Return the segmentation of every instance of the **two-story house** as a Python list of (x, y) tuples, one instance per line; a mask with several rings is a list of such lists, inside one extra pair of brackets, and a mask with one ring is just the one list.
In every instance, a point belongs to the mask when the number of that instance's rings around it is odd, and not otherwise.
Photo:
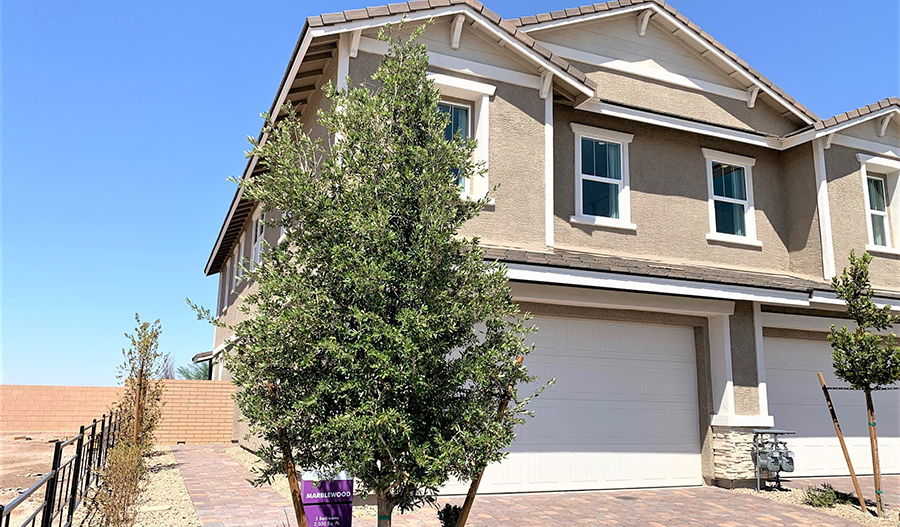
[[(286, 100), (300, 105), (308, 133), (322, 138), (324, 131), (315, 121), (316, 110), (328, 104), (321, 89), (324, 84), (368, 81), (387, 48), (376, 36), (380, 27), (406, 19), (405, 32), (433, 18), (421, 40), (428, 46), (431, 74), (457, 127), (478, 140), (477, 157), (488, 165), (486, 175), (463, 183), (465, 193), (478, 197), (499, 183), (488, 208), (462, 234), (481, 236), (488, 257), (506, 263), (513, 295), (539, 326), (528, 370), (558, 382), (531, 404), (536, 416), (521, 428), (506, 460), (486, 471), (482, 492), (550, 491), (705, 484), (731, 485), (754, 477), (748, 448), (753, 429), (777, 426), (798, 432), (788, 443), (796, 454), (797, 476), (838, 475), (847, 471), (815, 373), (823, 372), (834, 385), (827, 333), (831, 325), (849, 323), (828, 284), (853, 249), (874, 255), (871, 271), (879, 303), (900, 303), (900, 115), (900, 100), (893, 98), (822, 120), (662, 0), (620, 0), (505, 21), (477, 0), (419, 0), (311, 17), (306, 21), (270, 110), (277, 116)], [(219, 316), (232, 323), (242, 315), (236, 308), (249, 285), (242, 280), (234, 262), (259, 259), (263, 239), (276, 244), (280, 235), (261, 226), (259, 206), (236, 192), (205, 270), (220, 277)], [(862, 393), (840, 392), (833, 395), (858, 473), (871, 472)], [(884, 473), (900, 473), (900, 397), (896, 391), (875, 394)], [(217, 328), (215, 354), (228, 353), (231, 335)], [(247, 426), (235, 419), (235, 439), (242, 439)], [(249, 178), (259, 169), (251, 158), (242, 176)], [(228, 372), (217, 364), (213, 378), (228, 379)]]

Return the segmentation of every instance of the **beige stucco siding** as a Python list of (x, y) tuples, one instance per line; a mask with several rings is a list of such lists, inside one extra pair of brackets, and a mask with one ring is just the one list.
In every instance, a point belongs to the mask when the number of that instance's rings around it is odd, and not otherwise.
[(739, 415), (759, 415), (759, 402), (758, 379), (753, 306), (751, 302), (736, 302), (734, 314), (729, 318), (730, 328), (732, 367), (734, 398), (735, 413)]
[(577, 62), (572, 63), (591, 79), (598, 83), (598, 96), (602, 100), (679, 116), (738, 129), (776, 135), (782, 135), (797, 129), (799, 125), (781, 116), (779, 112), (763, 102), (762, 97), (753, 109), (749, 108), (746, 102), (708, 93), (693, 91), (646, 79), (609, 71), (590, 65)]
[[(835, 145), (825, 151), (825, 160), (832, 227), (835, 263), (838, 272), (848, 265), (848, 257), (852, 249), (858, 254), (864, 252), (868, 241), (867, 215), (860, 161), (856, 158), (857, 150)], [(900, 290), (900, 257), (878, 254), (874, 254), (870, 270), (870, 276), (874, 287), (896, 291)]]
[[(576, 110), (557, 104), (554, 110), (554, 229), (556, 245), (639, 257), (713, 264), (737, 268), (748, 268), (786, 273), (790, 267), (787, 245), (788, 227), (785, 217), (784, 186), (779, 155), (776, 151)], [(568, 220), (574, 212), (575, 195), (574, 134), (569, 126), (570, 121), (635, 135), (630, 147), (631, 221), (638, 227), (635, 232), (573, 224)], [(702, 147), (755, 158), (756, 163), (752, 170), (756, 228), (762, 248), (726, 245), (708, 241), (706, 237), (710, 230), (706, 165)]]
[(785, 211), (788, 230), (788, 247), (790, 255), (790, 271), (795, 274), (817, 280), (823, 280), (822, 248), (817, 203), (816, 177), (813, 161), (813, 150), (810, 144), (804, 144), (781, 153), (784, 183)]

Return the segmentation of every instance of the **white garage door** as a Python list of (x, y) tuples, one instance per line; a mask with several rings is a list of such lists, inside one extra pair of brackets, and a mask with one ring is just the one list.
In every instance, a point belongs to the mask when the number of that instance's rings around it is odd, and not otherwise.
[(545, 381), (554, 378), (558, 381), (529, 405), (535, 416), (521, 426), (508, 458), (500, 464), (487, 467), (481, 489), (484, 493), (695, 485), (702, 484), (695, 351), (693, 329), (686, 327), (591, 321), (587, 320), (539, 317), (533, 321), (541, 329), (534, 335), (536, 349), (527, 359), (529, 371)]
[[(774, 416), (776, 427), (796, 431), (798, 435), (786, 437), (790, 449), (795, 452), (796, 476), (849, 475), (820, 386), (816, 373), (822, 372), (829, 386), (844, 386), (833, 375), (830, 344), (826, 341), (813, 341), (771, 338), (764, 339), (767, 388), (770, 414)], [(872, 474), (871, 454), (869, 445), (864, 393), (857, 391), (832, 391), (831, 396), (857, 473)], [(885, 391), (873, 393), (877, 419), (882, 472), (900, 474), (900, 391)]]

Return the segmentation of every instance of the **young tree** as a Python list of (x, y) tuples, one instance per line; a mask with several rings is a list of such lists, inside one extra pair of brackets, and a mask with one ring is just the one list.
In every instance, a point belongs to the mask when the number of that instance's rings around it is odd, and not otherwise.
[(877, 511), (879, 516), (883, 514), (880, 467), (878, 452), (875, 413), (871, 392), (900, 380), (900, 350), (897, 346), (894, 333), (884, 336), (876, 335), (872, 330), (884, 332), (900, 321), (900, 317), (892, 314), (890, 305), (879, 309), (874, 302), (868, 267), (873, 258), (867, 252), (858, 258), (852, 250), (850, 256), (850, 267), (843, 270), (840, 276), (833, 278), (832, 286), (838, 297), (847, 304), (849, 316), (858, 324), (854, 332), (843, 326), (838, 330), (833, 324), (829, 337), (833, 350), (833, 365), (836, 376), (850, 384), (852, 388), (863, 390), (865, 394), (875, 481)]
[(151, 445), (153, 433), (160, 417), (162, 404), (161, 399), (164, 384), (162, 380), (169, 357), (158, 350), (158, 339), (162, 329), (158, 319), (151, 323), (141, 321), (137, 313), (135, 319), (137, 323), (134, 333), (124, 335), (131, 341), (131, 347), (122, 350), (124, 361), (119, 368), (118, 378), (124, 382), (125, 388), (122, 400), (118, 403), (118, 407), (123, 416), (122, 427), (125, 436), (130, 437), (132, 443), (145, 451)]
[[(272, 463), (264, 477), (276, 472), (294, 473), (294, 464), (330, 475), (345, 469), (359, 481), (358, 491), (377, 495), (379, 527), (390, 526), (393, 509), (408, 510), (434, 500), (435, 494), (451, 477), (469, 481), (487, 464), (500, 460), (523, 419), (528, 398), (518, 398), (514, 386), (533, 380), (517, 359), (531, 350), (523, 341), (528, 329), (509, 291), (505, 266), (485, 260), (478, 240), (459, 236), (461, 226), (480, 212), (487, 199), (462, 199), (456, 178), (472, 178), (484, 170), (472, 160), (475, 142), (461, 137), (446, 140), (447, 117), (438, 110), (439, 92), (425, 74), (428, 63), (425, 47), (416, 43), (421, 27), (405, 42), (389, 29), (381, 34), (390, 46), (369, 87), (325, 88), (332, 106), (317, 117), (335, 139), (329, 145), (310, 139), (292, 111), (276, 124), (269, 120), (265, 145), (254, 144), (253, 152), (267, 171), (242, 183), (246, 196), (282, 213), (281, 220), (268, 220), (268, 226), (285, 227), (285, 241), (265, 252), (261, 263), (244, 274), (259, 287), (244, 299), (249, 318), (233, 327), (238, 339), (224, 362), (240, 389), (235, 398), (245, 418), (267, 444), (260, 454)], [(497, 407), (513, 387), (511, 409), (498, 419)], [(300, 526), (305, 521), (298, 494), (294, 501)]]

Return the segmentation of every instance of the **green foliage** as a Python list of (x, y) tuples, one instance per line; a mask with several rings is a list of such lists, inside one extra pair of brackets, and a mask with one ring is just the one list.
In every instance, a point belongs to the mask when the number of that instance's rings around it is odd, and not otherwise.
[(146, 472), (141, 448), (122, 440), (109, 450), (106, 465), (97, 472), (97, 486), (89, 492), (86, 502), (86, 514), (83, 524), (92, 527), (130, 527), (135, 524), (142, 492), (141, 481)]
[[(125, 388), (122, 399), (117, 405), (122, 417), (121, 428), (122, 437), (127, 441), (133, 441), (133, 434), (135, 423), (135, 406), (138, 400), (138, 388), (141, 394), (140, 402), (142, 406), (139, 439), (140, 446), (146, 451), (152, 446), (153, 434), (159, 421), (162, 405), (161, 398), (164, 385), (162, 379), (170, 356), (159, 351), (158, 344), (161, 327), (159, 318), (152, 323), (141, 321), (137, 313), (135, 319), (137, 323), (134, 333), (124, 335), (131, 341), (131, 347), (122, 350), (124, 361), (118, 371), (117, 378), (124, 383)], [(138, 375), (143, 369), (143, 376)]]
[(209, 361), (205, 361), (199, 363), (182, 366), (177, 367), (177, 374), (181, 379), (190, 380), (209, 380)]
[(456, 527), (459, 518), (462, 511), (462, 506), (447, 503), (443, 509), (438, 509), (437, 514), (442, 527)]
[(245, 297), (245, 310), (254, 314), (235, 326), (235, 350), (224, 361), (240, 389), (234, 398), (254, 431), (269, 443), (258, 454), (271, 465), (262, 477), (281, 471), (278, 430), (289, 440), (298, 466), (330, 474), (343, 469), (358, 478), (360, 494), (374, 492), (389, 513), (395, 506), (405, 510), (433, 501), (436, 491), (451, 477), (469, 481), (488, 463), (499, 461), (514, 437), (514, 426), (525, 421), (527, 399), (513, 389), (510, 409), (499, 421), (496, 412), (509, 387), (534, 380), (515, 358), (530, 351), (523, 338), (530, 331), (511, 296), (505, 266), (485, 260), (478, 240), (460, 236), (461, 226), (480, 212), (488, 199), (463, 200), (454, 179), (479, 175), (484, 168), (473, 161), (474, 140), (445, 140), (446, 116), (438, 112), (439, 92), (425, 75), (428, 62), (424, 46), (415, 43), (422, 27), (404, 42), (388, 30), (381, 35), (391, 45), (369, 87), (325, 88), (332, 109), (318, 113), (318, 121), (336, 140), (329, 145), (310, 138), (292, 110), (277, 125), (268, 120), (266, 144), (252, 146), (266, 172), (242, 182), (246, 197), (264, 204), (264, 210), (284, 211), (283, 219), (267, 219), (267, 227), (286, 227), (285, 240), (265, 251), (261, 263), (244, 274), (259, 287)]
[(854, 504), (858, 501), (853, 494), (845, 493), (834, 489), (831, 485), (826, 483), (818, 487), (808, 486), (803, 493), (803, 503), (818, 508), (832, 508), (836, 505), (841, 504)]
[(850, 384), (853, 388), (867, 390), (892, 384), (900, 380), (900, 349), (897, 345), (894, 332), (885, 337), (871, 333), (870, 330), (884, 331), (900, 321), (900, 317), (892, 314), (890, 305), (878, 309), (872, 299), (873, 295), (869, 275), (869, 264), (873, 258), (867, 252), (858, 258), (851, 250), (850, 267), (843, 270), (840, 276), (833, 278), (832, 286), (838, 297), (847, 303), (849, 316), (859, 325), (854, 332), (845, 327), (837, 328), (833, 325), (829, 337), (833, 350), (833, 364), (836, 376)]

